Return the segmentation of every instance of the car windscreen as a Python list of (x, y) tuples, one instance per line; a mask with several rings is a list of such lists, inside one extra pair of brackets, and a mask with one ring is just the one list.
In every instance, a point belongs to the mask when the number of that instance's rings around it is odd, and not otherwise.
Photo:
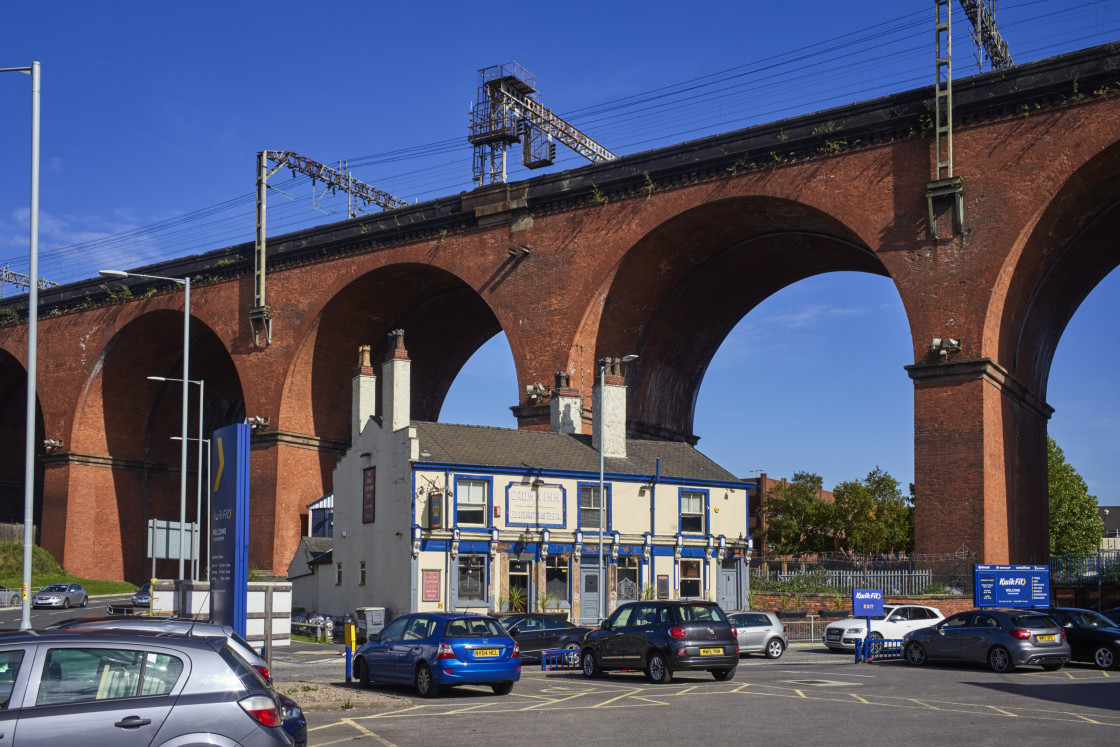
[(679, 619), (684, 622), (727, 622), (726, 616), (719, 606), (712, 604), (682, 604), (678, 608)]
[(509, 637), (506, 631), (495, 619), (485, 618), (462, 618), (448, 621), (445, 627), (443, 635), (444, 638), (464, 639), (475, 638)]
[(1037, 615), (1020, 615), (1012, 617), (1012, 622), (1015, 626), (1026, 629), (1043, 629), (1057, 627), (1048, 617)]
[(64, 584), (52, 584), (45, 587), (40, 591), (45, 592), (63, 592), (67, 591), (67, 586)]

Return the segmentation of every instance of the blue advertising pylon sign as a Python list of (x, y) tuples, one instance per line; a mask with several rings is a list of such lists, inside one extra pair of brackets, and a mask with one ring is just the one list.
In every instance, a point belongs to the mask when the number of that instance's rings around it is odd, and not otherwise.
[(210, 615), (212, 623), (229, 625), (244, 638), (246, 634), (247, 610), (250, 449), (251, 428), (246, 424), (234, 424), (215, 431), (211, 434), (211, 473), (213, 477), (210, 524)]

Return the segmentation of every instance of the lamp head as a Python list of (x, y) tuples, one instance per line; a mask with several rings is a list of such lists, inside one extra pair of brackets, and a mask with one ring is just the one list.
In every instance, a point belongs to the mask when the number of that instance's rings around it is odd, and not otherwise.
[(129, 273), (123, 271), (109, 270), (99, 270), (99, 275), (106, 277), (110, 277), (121, 278), (128, 277)]

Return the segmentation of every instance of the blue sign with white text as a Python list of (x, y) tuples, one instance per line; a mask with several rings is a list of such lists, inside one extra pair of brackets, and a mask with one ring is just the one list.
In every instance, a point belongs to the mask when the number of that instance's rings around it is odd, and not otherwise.
[(246, 636), (247, 614), (250, 448), (251, 428), (246, 424), (234, 424), (215, 431), (211, 434), (211, 473), (213, 477), (210, 522), (210, 615), (212, 623), (230, 625), (242, 637)]
[(1048, 605), (1050, 600), (1049, 567), (1045, 565), (974, 565), (974, 602), (976, 607), (1023, 607)]
[(874, 589), (854, 589), (852, 593), (852, 617), (883, 616), (883, 594), (882, 590)]

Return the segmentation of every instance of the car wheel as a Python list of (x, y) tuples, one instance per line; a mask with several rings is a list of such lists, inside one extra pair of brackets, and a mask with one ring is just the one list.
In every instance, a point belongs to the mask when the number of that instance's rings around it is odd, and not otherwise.
[(69, 598), (64, 598), (63, 601), (63, 605), (62, 603), (63, 608), (68, 608), (70, 607), (70, 603)]
[(84, 608), (85, 607), (87, 606), (88, 602), (88, 595), (83, 598), (82, 604), (80, 606)]
[(371, 684), (368, 667), (363, 658), (359, 657), (356, 662), (359, 685), (362, 688), (369, 688)]
[(1059, 670), (1064, 666), (1064, 662), (1048, 662), (1041, 665), (1044, 671), (1055, 671)]
[(439, 693), (439, 686), (434, 682), (432, 672), (426, 663), (421, 663), (417, 668), (415, 678), (415, 686), (418, 693), (421, 697), (428, 698), (435, 698)]
[(1116, 656), (1114, 650), (1108, 646), (1101, 646), (1095, 650), (1093, 660), (1096, 667), (1103, 670), (1107, 670), (1116, 668), (1117, 662)]
[(735, 668), (731, 668), (729, 669), (719, 669), (711, 670), (711, 673), (716, 681), (728, 681), (732, 680), (735, 674)]
[(596, 658), (593, 652), (589, 651), (584, 651), (582, 655), (582, 670), (586, 677), (591, 678), (596, 678), (601, 676), (602, 671)]
[(919, 666), (924, 665), (927, 661), (927, 655), (922, 645), (918, 643), (909, 643), (905, 650), (905, 657), (908, 663), (915, 666)]
[(507, 695), (512, 691), (514, 684), (512, 681), (503, 681), (505, 682), (493, 683), (492, 682), (491, 687), (495, 694), (500, 695)]
[(573, 642), (565, 646), (565, 647), (570, 653), (565, 656), (566, 662), (569, 666), (579, 666), (580, 662), (580, 644)]
[(1015, 667), (1014, 663), (1008, 650), (1000, 646), (996, 646), (988, 653), (988, 663), (991, 669), (997, 673), (1008, 673), (1014, 671)]
[(649, 679), (656, 684), (666, 684), (670, 682), (672, 678), (672, 674), (663, 655), (659, 652), (655, 652), (650, 655), (646, 672)]
[(876, 631), (872, 631), (869, 636), (870, 639), (883, 639), (884, 637), (882, 634)]
[(767, 643), (765, 653), (766, 657), (772, 659), (776, 659), (781, 657), (785, 648), (785, 644), (780, 639), (774, 638)]

